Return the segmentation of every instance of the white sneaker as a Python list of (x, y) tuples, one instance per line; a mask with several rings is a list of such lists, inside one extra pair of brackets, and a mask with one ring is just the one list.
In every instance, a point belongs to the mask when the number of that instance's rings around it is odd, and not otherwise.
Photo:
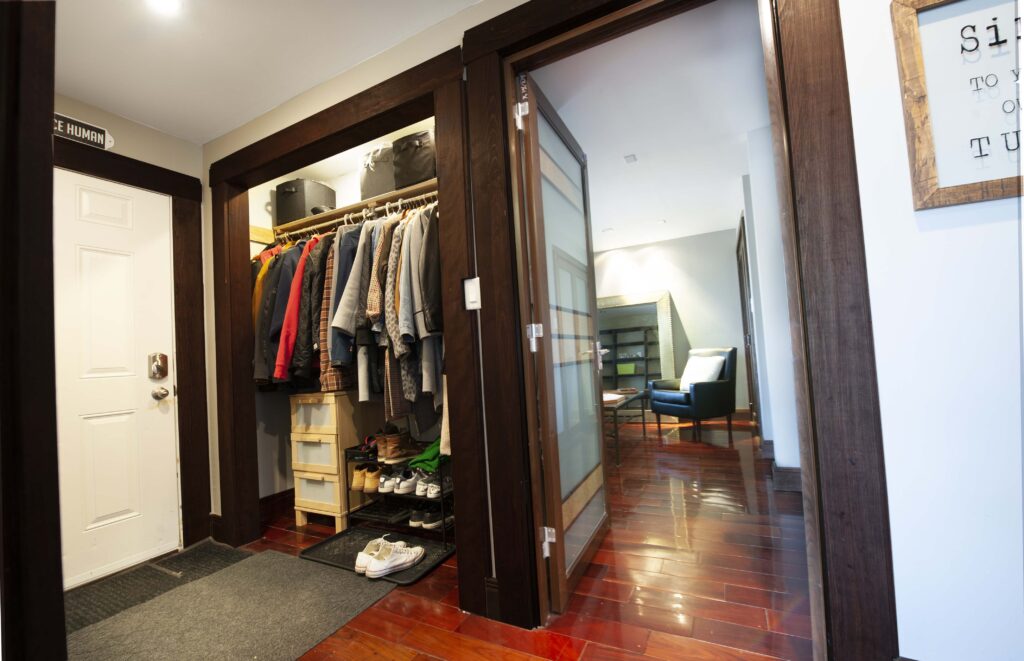
[(424, 555), (424, 549), (418, 546), (410, 547), (392, 545), (381, 550), (368, 564), (365, 571), (365, 575), (370, 578), (376, 578), (400, 571), (414, 565), (421, 560)]
[(365, 573), (367, 566), (374, 557), (383, 549), (387, 547), (394, 546), (404, 547), (407, 544), (403, 541), (391, 542), (382, 537), (370, 541), (366, 546), (363, 551), (359, 552), (355, 564), (355, 572), (361, 574)]
[(378, 493), (392, 493), (398, 480), (399, 476), (395, 474), (386, 474), (382, 472), (379, 481)]
[(423, 497), (427, 495), (429, 486), (434, 478), (434, 475), (421, 471), (422, 476), (420, 480), (416, 485), (415, 491), (415, 495)]
[(394, 493), (399, 494), (410, 494), (416, 492), (418, 485), (423, 478), (423, 474), (419, 471), (411, 471), (407, 469), (399, 477), (394, 488)]

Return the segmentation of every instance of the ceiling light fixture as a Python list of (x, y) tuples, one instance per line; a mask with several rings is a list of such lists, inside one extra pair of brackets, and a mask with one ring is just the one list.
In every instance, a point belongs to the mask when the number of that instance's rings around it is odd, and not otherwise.
[(601, 230), (604, 233), (606, 233), (614, 231), (614, 228), (609, 227)]
[(147, 4), (152, 11), (164, 16), (174, 16), (181, 13), (183, 6), (183, 0), (146, 0)]
[(627, 164), (631, 164), (635, 163), (639, 160), (638, 159), (636, 155), (631, 153), (624, 156), (624, 159)]

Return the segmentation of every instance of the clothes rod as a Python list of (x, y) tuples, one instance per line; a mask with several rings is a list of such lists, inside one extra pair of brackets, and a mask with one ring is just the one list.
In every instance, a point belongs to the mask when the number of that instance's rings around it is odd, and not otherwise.
[(400, 201), (407, 202), (416, 201), (432, 195), (436, 195), (438, 179), (434, 178), (399, 190), (382, 194), (359, 202), (280, 225), (274, 228), (275, 235), (280, 237), (325, 226), (348, 215), (353, 215), (366, 210), (372, 211), (386, 204)]

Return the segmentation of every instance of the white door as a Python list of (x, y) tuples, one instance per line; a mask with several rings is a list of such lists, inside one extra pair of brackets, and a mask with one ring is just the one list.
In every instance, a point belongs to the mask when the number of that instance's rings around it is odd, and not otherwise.
[[(54, 239), (56, 370), (62, 550), (65, 589), (179, 548), (179, 498), (178, 494), (171, 244), (171, 201), (169, 197), (56, 168), (54, 175)], [(147, 356), (155, 352), (168, 355), (167, 376), (153, 377)], [(169, 395), (156, 400), (163, 387)]]

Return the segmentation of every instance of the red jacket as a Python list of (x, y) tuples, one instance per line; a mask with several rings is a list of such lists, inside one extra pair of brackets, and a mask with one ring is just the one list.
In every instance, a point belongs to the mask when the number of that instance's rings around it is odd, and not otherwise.
[(288, 372), (294, 350), (297, 334), (299, 310), (301, 297), (301, 288), (306, 262), (310, 251), (319, 242), (319, 237), (314, 237), (306, 243), (300, 256), (290, 287), (289, 296), (282, 327), (273, 378), (283, 380), (290, 378)]

